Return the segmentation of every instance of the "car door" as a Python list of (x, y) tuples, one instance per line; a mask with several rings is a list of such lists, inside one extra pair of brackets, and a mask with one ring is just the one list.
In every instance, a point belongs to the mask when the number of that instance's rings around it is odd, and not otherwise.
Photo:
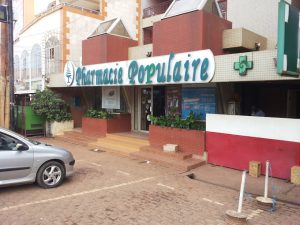
[[(5, 133), (0, 132), (0, 181), (12, 180), (13, 179), (20, 179), (28, 176), (31, 172), (33, 164), (33, 151), (30, 146), (26, 144), (18, 139)], [(17, 148), (17, 144), (22, 144), (22, 149), (18, 150)]]

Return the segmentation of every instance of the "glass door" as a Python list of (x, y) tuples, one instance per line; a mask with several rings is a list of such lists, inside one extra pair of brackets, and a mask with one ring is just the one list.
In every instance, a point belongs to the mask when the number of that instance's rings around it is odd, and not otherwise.
[(152, 113), (152, 88), (150, 87), (145, 87), (140, 88), (140, 130), (144, 131), (148, 131), (149, 129), (149, 125), (151, 124), (150, 117)]

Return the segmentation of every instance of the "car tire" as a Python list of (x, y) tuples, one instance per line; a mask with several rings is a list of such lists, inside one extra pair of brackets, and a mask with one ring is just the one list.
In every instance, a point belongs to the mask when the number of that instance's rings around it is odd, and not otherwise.
[(65, 177), (65, 170), (64, 166), (60, 163), (56, 161), (49, 161), (42, 165), (38, 171), (36, 180), (39, 186), (43, 188), (54, 188), (62, 184), (63, 181)]

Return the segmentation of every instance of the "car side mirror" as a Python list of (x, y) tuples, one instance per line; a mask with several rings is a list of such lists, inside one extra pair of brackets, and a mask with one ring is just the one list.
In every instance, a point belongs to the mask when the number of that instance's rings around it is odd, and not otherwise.
[(20, 143), (18, 143), (16, 144), (16, 148), (18, 151), (22, 151), (27, 150), (27, 147)]

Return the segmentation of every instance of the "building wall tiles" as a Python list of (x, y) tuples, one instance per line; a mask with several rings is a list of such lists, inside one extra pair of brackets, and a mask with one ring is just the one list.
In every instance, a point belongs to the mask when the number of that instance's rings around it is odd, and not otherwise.
[[(275, 67), (277, 53), (276, 50), (268, 50), (264, 51), (250, 52), (245, 53), (233, 54), (224, 55), (215, 57), (216, 68), (215, 75), (211, 82), (238, 82), (255, 81), (290, 80), (300, 80), (299, 78), (289, 77), (285, 76), (281, 76), (277, 74), (276, 65)], [(248, 61), (253, 61), (253, 69), (247, 71), (247, 75), (243, 76), (239, 75), (239, 71), (234, 70), (234, 62), (238, 62), (240, 56), (247, 56)]]

